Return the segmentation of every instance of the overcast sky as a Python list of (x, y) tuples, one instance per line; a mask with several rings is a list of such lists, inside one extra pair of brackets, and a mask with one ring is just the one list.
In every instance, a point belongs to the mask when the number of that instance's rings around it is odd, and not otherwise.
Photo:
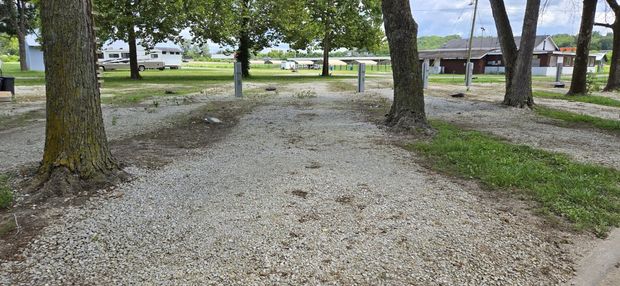
[[(413, 14), (419, 26), (419, 36), (442, 35), (449, 35), (458, 34), (465, 38), (469, 37), (474, 6), (469, 4), (474, 0), (410, 0)], [(578, 33), (580, 23), (582, 0), (541, 0), (544, 6), (539, 19), (538, 35), (563, 33), (574, 34)], [(479, 0), (478, 18), (476, 22), (475, 36), (485, 36), (496, 35), (496, 31), (489, 2), (489, 0)], [(520, 35), (526, 0), (505, 0), (506, 5), (515, 35)], [(613, 22), (614, 17), (604, 0), (598, 0), (597, 22)], [(216, 52), (220, 47), (216, 44), (210, 43), (211, 52)], [(601, 27), (594, 27), (598, 31), (606, 35), (608, 29)], [(288, 45), (282, 44), (273, 49), (288, 50)], [(485, 29), (484, 33), (481, 28)]]
[[(436, 35), (445, 35), (458, 34), (468, 38), (473, 14), (472, 0), (410, 0), (414, 16), (419, 25), (419, 36)], [(576, 34), (579, 29), (582, 0), (541, 0), (547, 4), (541, 14), (538, 30), (538, 34), (552, 34), (563, 33)], [(496, 35), (495, 27), (492, 16), (489, 0), (480, 0), (475, 35), (482, 36), (481, 26), (485, 28), (484, 35)], [(526, 0), (505, 0), (509, 16), (511, 20), (515, 35), (520, 35)], [(601, 0), (598, 8), (597, 21), (613, 21), (613, 15), (606, 6), (605, 1)], [(596, 27), (600, 32), (607, 33), (606, 29)]]

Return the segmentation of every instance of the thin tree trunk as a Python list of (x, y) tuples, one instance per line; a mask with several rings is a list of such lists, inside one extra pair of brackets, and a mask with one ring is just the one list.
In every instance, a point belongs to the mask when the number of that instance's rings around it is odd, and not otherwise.
[(240, 44), (239, 48), (238, 59), (241, 63), (242, 69), (242, 75), (245, 79), (246, 78), (250, 76), (250, 71), (249, 73), (250, 67), (250, 40), (248, 35), (244, 32), (242, 32), (240, 36)]
[(490, 2), (495, 23), (502, 52), (502, 58), (505, 69), (505, 77), (506, 81), (505, 92), (505, 98), (510, 96), (512, 88), (513, 71), (516, 64), (518, 53), (517, 47), (515, 43), (514, 36), (503, 0), (490, 0)]
[(242, 77), (246, 78), (250, 77), (250, 52), (251, 48), (250, 37), (248, 33), (249, 29), (250, 21), (249, 14), (250, 4), (251, 4), (249, 0), (242, 0), (242, 8), (241, 15), (242, 13), (241, 26), (241, 30), (239, 36), (239, 45), (238, 56), (237, 61), (241, 62), (242, 70)]
[(394, 82), (394, 100), (386, 122), (390, 126), (400, 129), (409, 129), (418, 127), (427, 128), (429, 127), (426, 119), (424, 101), (423, 82), (417, 46), (417, 25), (412, 16), (409, 0), (382, 0), (382, 9), (386, 34), (388, 40), (392, 65)]
[(39, 182), (35, 183), (49, 190), (60, 194), (81, 189), (84, 183), (93, 184), (106, 184), (118, 175), (119, 167), (111, 155), (104, 129), (96, 71), (96, 48), (92, 14), (92, 5), (90, 0), (56, 0), (52, 1), (41, 1), (41, 15), (44, 57), (46, 69), (46, 92), (47, 96), (46, 115), (46, 138), (43, 158), (39, 171)]
[(133, 24), (128, 27), (128, 37), (130, 68), (130, 78), (133, 80), (138, 80), (142, 79), (140, 74), (138, 61), (137, 50), (137, 43), (135, 30)]
[(518, 52), (517, 62), (513, 72), (510, 96), (505, 97), (503, 104), (510, 106), (522, 108), (526, 106), (531, 107), (534, 105), (532, 90), (532, 81), (531, 77), (533, 53), (536, 41), (536, 36), (541, 0), (528, 0), (527, 2), (520, 44)]
[(331, 49), (330, 44), (329, 35), (326, 31), (326, 34), (322, 44), (323, 50), (323, 57), (322, 76), (330, 76), (329, 69), (329, 54)]
[(18, 31), (17, 34), (19, 48), (20, 68), (21, 71), (28, 71), (29, 67), (27, 62), (26, 49), (26, 41), (24, 32)]
[(517, 107), (533, 106), (534, 103), (532, 94), (531, 81), (531, 74), (533, 51), (535, 47), (536, 32), (540, 6), (540, 0), (527, 0), (520, 45), (517, 52), (511, 26), (503, 0), (490, 0), (491, 5), (504, 57), (504, 61), (506, 68), (506, 92), (503, 103), (505, 105)]
[(570, 95), (585, 95), (588, 93), (587, 86), (587, 71), (589, 59), (589, 52), (596, 12), (597, 4), (598, 0), (584, 0), (580, 30), (577, 43), (577, 50), (570, 88), (567, 94)]
[(620, 89), (620, 18), (619, 20), (620, 14), (616, 14), (616, 19), (612, 26), (613, 36), (613, 40), (612, 57), (610, 65), (610, 71), (606, 87), (605, 86), (604, 91), (614, 91)]
[(21, 71), (27, 71), (28, 69), (27, 61), (26, 56), (26, 42), (25, 38), (27, 33), (25, 11), (26, 8), (23, 0), (10, 0), (10, 2), (6, 4), (8, 9), (9, 16), (9, 20), (10, 24), (15, 31), (18, 41), (19, 48), (20, 68)]

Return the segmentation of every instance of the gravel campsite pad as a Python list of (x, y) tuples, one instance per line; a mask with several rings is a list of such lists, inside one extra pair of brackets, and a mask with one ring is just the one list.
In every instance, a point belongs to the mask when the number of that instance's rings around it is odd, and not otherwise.
[(302, 284), (385, 285), (547, 285), (563, 283), (572, 277), (574, 261), (571, 245), (578, 237), (548, 227), (517, 202), (507, 204), (486, 198), (475, 184), (459, 182), (420, 167), (411, 153), (384, 141), (388, 134), (367, 121), (346, 102), (336, 99), (315, 99), (299, 104), (274, 103), (258, 107), (244, 117), (227, 137), (197, 154), (182, 158), (158, 170), (128, 169), (137, 177), (134, 181), (118, 188), (120, 195), (113, 199), (94, 198), (82, 208), (66, 208), (63, 218), (45, 229), (17, 261), (3, 262), (0, 268), (0, 284), (45, 285), (77, 284), (94, 285), (185, 285), (189, 284), (246, 285), (298, 285)]

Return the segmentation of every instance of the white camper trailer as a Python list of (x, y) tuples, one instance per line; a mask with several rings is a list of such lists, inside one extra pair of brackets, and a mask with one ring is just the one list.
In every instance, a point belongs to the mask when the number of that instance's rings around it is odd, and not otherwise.
[(297, 68), (297, 64), (295, 62), (291, 61), (282, 61), (280, 65), (282, 70), (296, 70)]
[[(137, 47), (138, 61), (143, 62), (155, 61), (164, 63), (164, 67), (167, 67), (171, 69), (177, 69), (181, 67), (182, 61), (182, 50), (178, 47), (174, 45), (169, 45), (157, 44), (154, 49), (147, 50), (139, 44)], [(129, 48), (127, 44), (121, 41), (116, 41), (104, 47), (99, 55), (99, 61), (104, 62), (129, 58)]]

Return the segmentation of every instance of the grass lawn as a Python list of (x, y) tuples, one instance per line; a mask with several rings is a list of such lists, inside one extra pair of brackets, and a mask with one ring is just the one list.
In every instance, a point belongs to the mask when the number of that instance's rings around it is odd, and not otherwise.
[(620, 135), (620, 120), (605, 119), (597, 117), (566, 111), (545, 107), (540, 106), (536, 106), (534, 109), (537, 114), (547, 117), (560, 120), (569, 123), (584, 124), (593, 127), (614, 132), (619, 133)]
[(533, 95), (536, 97), (554, 99), (564, 100), (578, 102), (588, 103), (606, 106), (615, 107), (620, 107), (620, 100), (616, 100), (611, 98), (600, 96), (587, 95), (585, 96), (581, 95), (571, 96), (567, 96), (564, 94), (551, 92), (541, 91), (534, 91)]
[(495, 189), (499, 188), (512, 193), (523, 194), (535, 201), (538, 202), (543, 213), (550, 213), (565, 218), (573, 224), (576, 229), (591, 231), (600, 236), (605, 236), (609, 229), (620, 225), (620, 171), (589, 164), (576, 163), (564, 155), (535, 149), (527, 146), (511, 144), (501, 139), (475, 131), (465, 131), (447, 123), (436, 121), (431, 123), (439, 132), (431, 141), (411, 143), (405, 148), (424, 154), (434, 169), (467, 178), (474, 178)]

